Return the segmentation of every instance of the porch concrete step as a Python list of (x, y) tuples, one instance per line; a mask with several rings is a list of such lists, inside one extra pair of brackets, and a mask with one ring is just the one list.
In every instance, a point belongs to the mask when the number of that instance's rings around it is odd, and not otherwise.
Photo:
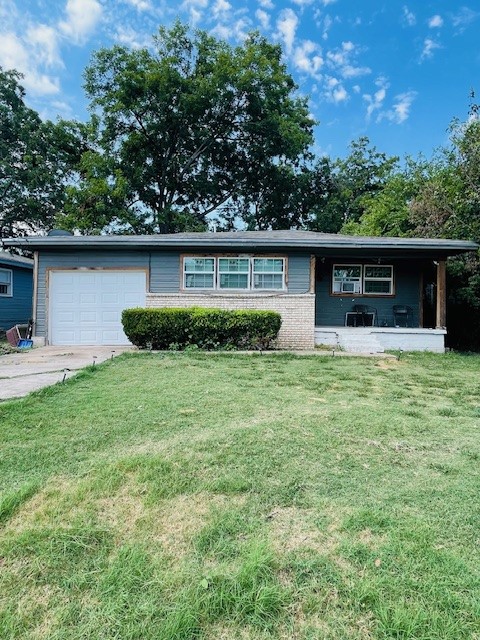
[(347, 352), (366, 353), (383, 353), (384, 349), (374, 334), (368, 333), (363, 334), (353, 333), (345, 333), (339, 333), (338, 340), (339, 345)]

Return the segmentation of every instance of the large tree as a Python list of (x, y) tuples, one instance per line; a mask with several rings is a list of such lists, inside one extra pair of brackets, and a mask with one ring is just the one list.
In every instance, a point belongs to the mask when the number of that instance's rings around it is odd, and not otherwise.
[(314, 201), (311, 211), (309, 226), (313, 230), (333, 233), (337, 233), (341, 230), (345, 232), (356, 232), (348, 229), (348, 225), (358, 223), (365, 212), (369, 200), (377, 194), (382, 191), (397, 166), (398, 157), (390, 157), (371, 146), (368, 137), (363, 136), (351, 143), (349, 155), (345, 159), (340, 158), (332, 161), (326, 157), (318, 162), (314, 170), (317, 175), (316, 182), (324, 184), (324, 197)]
[(54, 224), (55, 217), (62, 207), (65, 190), (65, 181), (78, 150), (73, 133), (67, 124), (62, 122), (56, 123), (41, 120), (37, 112), (25, 105), (25, 91), (20, 83), (21, 75), (15, 71), (6, 71), (0, 68), (0, 237), (21, 235), (49, 228)]
[[(296, 96), (296, 86), (281, 60), (281, 48), (257, 34), (250, 35), (242, 46), (234, 47), (201, 31), (192, 34), (186, 26), (177, 23), (170, 29), (161, 28), (151, 47), (133, 51), (119, 46), (97, 52), (85, 73), (85, 88), (97, 121), (93, 128), (98, 134), (93, 148), (82, 161), (88, 169), (75, 191), (70, 194), (72, 204), (84, 203), (80, 210), (88, 218), (88, 211), (100, 207), (102, 214), (98, 220), (104, 228), (110, 222), (118, 230), (132, 231), (171, 232), (204, 227), (208, 215), (225, 207), (230, 215), (245, 211), (245, 204), (269, 188), (269, 180), (278, 180), (278, 171), (293, 169), (307, 153), (312, 140), (313, 121), (309, 116), (306, 100)], [(78, 228), (89, 228), (79, 220)]]
[(111, 222), (117, 230), (153, 232), (204, 228), (208, 214), (226, 208), (230, 214), (244, 210), (244, 198), (260, 191), (276, 167), (293, 166), (305, 155), (312, 140), (312, 124), (305, 99), (296, 96), (296, 86), (281, 60), (281, 48), (253, 33), (242, 46), (234, 47), (201, 31), (192, 34), (186, 26), (177, 23), (170, 29), (161, 28), (153, 41), (153, 47), (133, 51), (119, 46), (97, 52), (85, 73), (85, 88), (96, 118), (96, 147), (82, 161), (89, 166), (76, 191), (70, 194), (71, 204), (80, 203), (85, 216), (100, 203), (102, 212), (99, 220), (104, 228)]

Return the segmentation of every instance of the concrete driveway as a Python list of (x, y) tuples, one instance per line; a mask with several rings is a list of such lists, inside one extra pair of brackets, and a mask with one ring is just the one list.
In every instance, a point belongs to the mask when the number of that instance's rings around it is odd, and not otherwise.
[(62, 381), (64, 376), (71, 377), (79, 370), (94, 363), (98, 364), (127, 351), (133, 351), (133, 347), (114, 346), (108, 347), (53, 347), (47, 346), (33, 349), (29, 351), (0, 356), (0, 401), (25, 396), (31, 392), (56, 383)]

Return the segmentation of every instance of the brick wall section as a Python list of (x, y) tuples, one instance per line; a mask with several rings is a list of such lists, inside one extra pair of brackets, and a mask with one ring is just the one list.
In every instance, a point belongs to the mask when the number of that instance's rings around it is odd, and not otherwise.
[(173, 307), (182, 308), (195, 306), (233, 310), (242, 309), (269, 310), (279, 312), (282, 317), (282, 324), (279, 334), (277, 346), (282, 349), (314, 349), (315, 295), (311, 294), (252, 295), (242, 294), (206, 294), (180, 293), (178, 294), (147, 294), (146, 307)]

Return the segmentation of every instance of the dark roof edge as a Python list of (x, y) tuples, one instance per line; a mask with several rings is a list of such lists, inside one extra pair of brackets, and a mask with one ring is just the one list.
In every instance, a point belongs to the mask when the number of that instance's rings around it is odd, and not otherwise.
[(5, 252), (0, 250), (0, 264), (6, 264), (10, 266), (22, 267), (29, 269), (33, 269), (34, 261), (31, 259), (23, 256), (19, 256)]
[(78, 247), (89, 248), (170, 248), (179, 247), (205, 248), (228, 247), (260, 249), (258, 248), (278, 247), (316, 250), (323, 249), (349, 249), (414, 250), (466, 252), (477, 250), (480, 245), (471, 241), (444, 239), (344, 236), (331, 234), (318, 234), (308, 233), (304, 235), (299, 232), (282, 236), (275, 234), (268, 238), (268, 233), (253, 232), (251, 237), (244, 232), (235, 237), (234, 233), (224, 234), (220, 233), (180, 234), (144, 236), (33, 236), (3, 239), (3, 245), (7, 247), (56, 248)]

